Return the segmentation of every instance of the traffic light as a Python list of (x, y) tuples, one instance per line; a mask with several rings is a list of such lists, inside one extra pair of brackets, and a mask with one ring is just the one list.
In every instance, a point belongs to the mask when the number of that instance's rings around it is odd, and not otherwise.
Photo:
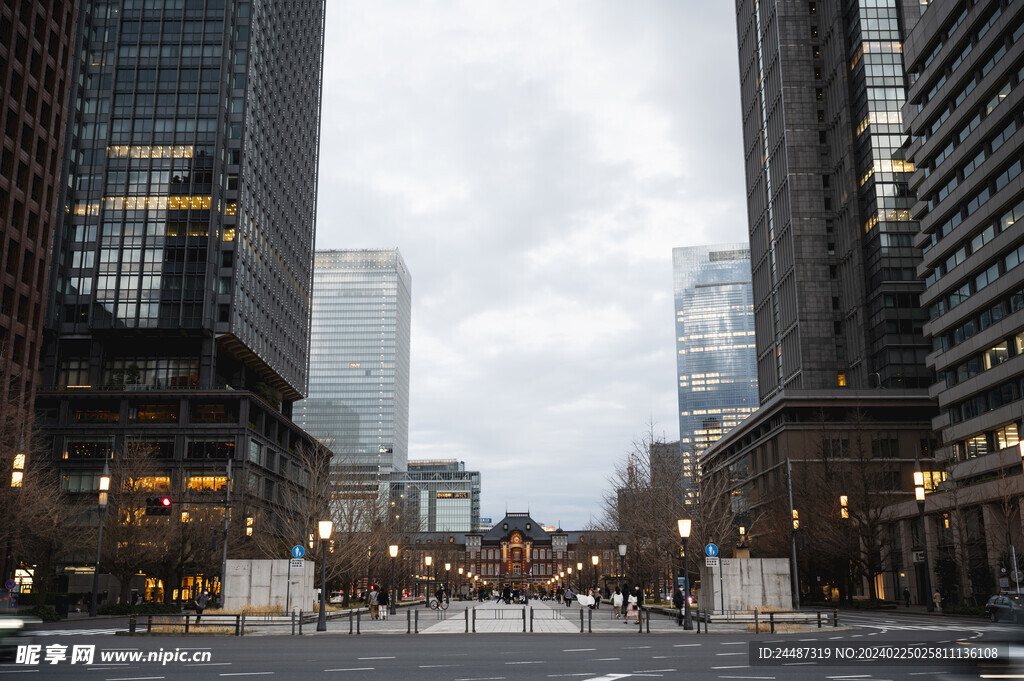
[(171, 513), (172, 501), (170, 497), (164, 496), (147, 498), (146, 515), (163, 516), (169, 516)]

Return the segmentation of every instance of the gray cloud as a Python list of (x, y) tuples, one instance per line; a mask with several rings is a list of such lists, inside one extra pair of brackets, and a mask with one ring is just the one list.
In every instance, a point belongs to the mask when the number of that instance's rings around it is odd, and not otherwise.
[(413, 277), (413, 315), (410, 456), (459, 458), (483, 473), (483, 515), (529, 507), (538, 520), (577, 528), (596, 515), (610, 470), (652, 418), (669, 440), (677, 437), (671, 247), (743, 239), (745, 228), (734, 17), (729, 3), (648, 2), (419, 2), (334, 0), (329, 4), (318, 217), (319, 248), (400, 247)]

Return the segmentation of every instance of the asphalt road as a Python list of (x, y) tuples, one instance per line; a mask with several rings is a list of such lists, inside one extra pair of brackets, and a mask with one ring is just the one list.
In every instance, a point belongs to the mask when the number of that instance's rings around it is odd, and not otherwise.
[[(91, 679), (97, 681), (150, 681), (180, 679), (207, 681), (309, 679), (463, 681), (514, 681), (522, 679), (612, 680), (621, 678), (793, 680), (863, 681), (940, 679), (948, 680), (1024, 674), (1024, 668), (960, 666), (914, 662), (872, 664), (807, 662), (794, 657), (772, 666), (751, 665), (750, 643), (764, 648), (793, 650), (826, 644), (850, 647), (878, 643), (928, 642), (942, 648), (977, 647), (988, 642), (1023, 641), (1024, 630), (1005, 624), (994, 625), (978, 619), (916, 616), (896, 613), (850, 613), (840, 620), (853, 628), (838, 631), (826, 629), (772, 636), (729, 632), (707, 634), (680, 631), (640, 636), (636, 633), (578, 634), (526, 634), (350, 635), (334, 633), (294, 636), (200, 637), (128, 637), (55, 630), (34, 640), (40, 647), (40, 660), (33, 664), (0, 664), (0, 679)], [(69, 657), (74, 645), (95, 646), (92, 665), (63, 660), (51, 665), (44, 660), (48, 646), (65, 646)], [(101, 654), (178, 654), (179, 661), (102, 661)]]

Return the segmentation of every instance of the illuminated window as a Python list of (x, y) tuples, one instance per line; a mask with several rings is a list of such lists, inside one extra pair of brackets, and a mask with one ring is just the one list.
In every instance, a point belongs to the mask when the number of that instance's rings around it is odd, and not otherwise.
[(845, 372), (841, 371), (837, 373), (837, 385), (840, 387), (846, 387), (846, 379)]

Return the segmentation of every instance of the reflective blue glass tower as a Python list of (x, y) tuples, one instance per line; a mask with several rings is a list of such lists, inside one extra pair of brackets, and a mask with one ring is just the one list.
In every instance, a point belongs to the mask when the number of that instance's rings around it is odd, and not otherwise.
[(680, 447), (683, 463), (684, 483), (693, 479), (694, 465), (703, 451), (756, 410), (758, 404), (750, 255), (748, 244), (739, 244), (673, 248), (673, 269), (676, 322)]

